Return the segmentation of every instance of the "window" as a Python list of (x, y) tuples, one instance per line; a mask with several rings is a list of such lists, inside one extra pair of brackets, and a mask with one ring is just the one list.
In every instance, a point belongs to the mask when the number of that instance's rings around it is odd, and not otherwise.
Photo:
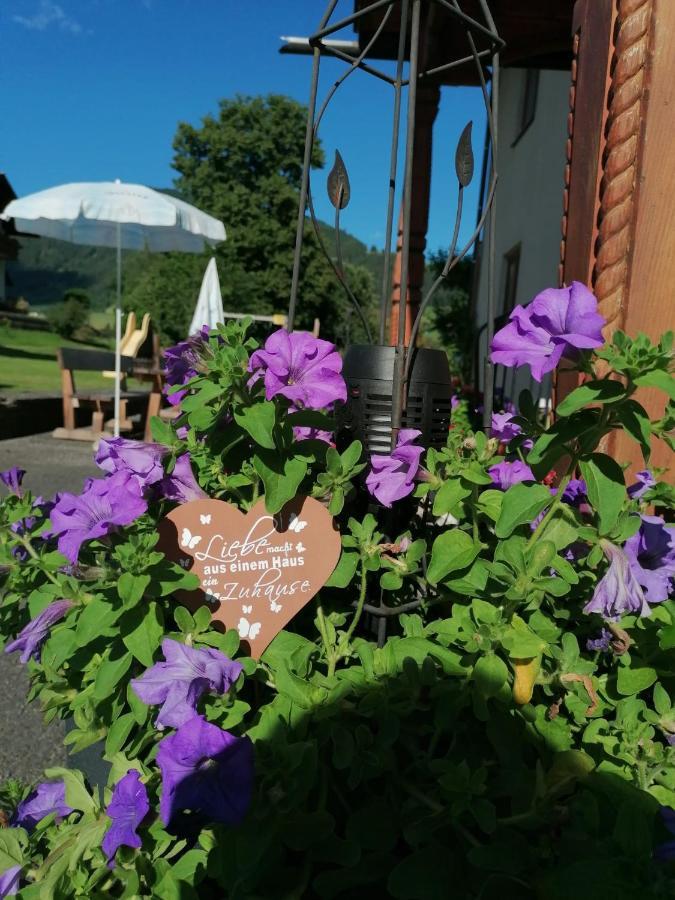
[(504, 256), (503, 300), (502, 305), (502, 314), (507, 315), (511, 312), (515, 305), (516, 301), (521, 246), (520, 242), (507, 252)]
[(517, 130), (516, 137), (513, 143), (517, 143), (518, 141), (527, 130), (535, 118), (539, 81), (540, 70), (535, 68), (526, 70), (523, 84), (520, 108), (520, 119)]

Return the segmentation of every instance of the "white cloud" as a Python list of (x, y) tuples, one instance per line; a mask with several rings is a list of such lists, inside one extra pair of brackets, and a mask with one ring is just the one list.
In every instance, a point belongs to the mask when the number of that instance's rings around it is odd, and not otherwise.
[(67, 15), (61, 6), (51, 0), (40, 0), (39, 7), (33, 15), (27, 16), (16, 15), (12, 17), (14, 22), (32, 30), (44, 31), (51, 26), (57, 27), (61, 30), (74, 34), (82, 33), (82, 27), (78, 22)]

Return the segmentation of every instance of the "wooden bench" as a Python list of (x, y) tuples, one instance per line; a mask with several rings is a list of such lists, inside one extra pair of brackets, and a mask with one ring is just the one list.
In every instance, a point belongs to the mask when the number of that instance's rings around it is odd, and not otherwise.
[[(112, 351), (74, 348), (61, 348), (56, 352), (60, 368), (64, 425), (53, 432), (53, 437), (89, 441), (98, 439), (104, 431), (106, 424), (106, 416), (114, 414), (114, 392), (109, 390), (78, 390), (76, 386), (75, 373), (86, 371), (102, 372), (115, 369), (115, 355)], [(129, 431), (134, 427), (130, 415), (143, 410), (149, 399), (148, 391), (128, 391), (124, 389), (121, 396), (120, 415), (120, 431)], [(153, 379), (157, 381), (158, 375), (154, 360), (121, 356), (122, 383), (124, 388), (126, 377), (134, 375), (134, 368), (139, 368), (139, 376), (145, 380)], [(77, 409), (92, 410), (92, 418), (90, 427), (77, 427), (76, 414)]]

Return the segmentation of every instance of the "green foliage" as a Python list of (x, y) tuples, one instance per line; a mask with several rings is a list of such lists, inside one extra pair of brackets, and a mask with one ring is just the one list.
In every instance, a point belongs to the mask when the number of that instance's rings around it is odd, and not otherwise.
[[(474, 356), (474, 339), (473, 316), (470, 306), (470, 302), (475, 266), (473, 257), (462, 259), (441, 283), (431, 302), (421, 330), (429, 344), (440, 347), (446, 351), (450, 364), (451, 372), (459, 378), (461, 384), (472, 384), (474, 380), (473, 364)], [(425, 281), (425, 289), (429, 290), (435, 279), (440, 277), (447, 258), (447, 252), (441, 250), (431, 254), (427, 263), (427, 277)]]
[[(658, 818), (659, 805), (675, 808), (675, 721), (672, 652), (675, 647), (675, 599), (651, 605), (647, 616), (628, 613), (611, 622), (583, 611), (607, 569), (603, 548), (625, 544), (651, 501), (672, 516), (673, 490), (660, 482), (639, 500), (628, 497), (622, 466), (599, 450), (601, 439), (635, 411), (633, 393), (641, 379), (670, 391), (670, 349), (621, 338), (610, 353), (617, 368), (571, 395), (554, 425), (544, 430), (524, 400), (519, 421), (535, 445), (528, 459), (536, 471), (563, 467), (555, 494), (544, 484), (521, 483), (497, 492), (488, 470), (502, 460), (497, 443), (479, 432), (453, 428), (443, 449), (429, 449), (414, 499), (388, 510), (368, 505), (363, 486), (365, 460), (358, 440), (339, 450), (315, 440), (294, 440), (293, 425), (331, 429), (331, 418), (311, 411), (290, 414), (286, 399), (266, 400), (260, 382), (249, 386), (248, 359), (255, 346), (244, 323), (228, 323), (209, 338), (203, 371), (191, 381), (177, 420), (155, 424), (153, 433), (166, 447), (166, 469), (187, 451), (200, 484), (207, 493), (249, 510), (262, 496), (272, 514), (298, 493), (316, 496), (336, 517), (342, 537), (342, 557), (326, 585), (256, 662), (241, 653), (238, 632), (215, 630), (206, 607), (189, 612), (175, 593), (196, 588), (196, 577), (168, 561), (158, 547), (156, 525), (173, 504), (153, 499), (147, 515), (107, 539), (85, 544), (77, 569), (66, 568), (29, 493), (0, 503), (0, 632), (6, 641), (56, 598), (69, 597), (74, 605), (44, 641), (40, 660), (29, 663), (30, 697), (40, 703), (47, 719), (69, 719), (68, 747), (74, 752), (101, 740), (112, 772), (102, 794), (75, 770), (52, 769), (46, 777), (63, 779), (72, 813), (61, 822), (48, 815), (31, 834), (17, 827), (0, 829), (0, 869), (22, 866), (21, 900), (131, 898), (393, 897), (542, 900), (672, 897), (672, 865), (654, 859), (654, 847), (669, 839)], [(160, 643), (167, 636), (198, 647), (211, 647), (241, 661), (244, 672), (226, 695), (205, 694), (198, 708), (210, 722), (253, 740), (256, 754), (256, 792), (247, 819), (235, 829), (202, 822), (187, 836), (167, 831), (155, 816), (161, 789), (154, 710), (139, 701), (129, 683), (161, 658)], [(101, 846), (112, 787), (132, 767), (141, 773), (153, 810), (140, 827), (141, 850), (121, 849), (114, 870), (107, 868)], [(586, 479), (589, 502), (582, 507), (564, 502), (564, 487), (578, 473)], [(29, 788), (9, 782), (0, 791), (0, 806), (10, 817)], [(610, 630), (607, 651), (588, 649), (602, 626)], [(664, 427), (646, 420), (649, 440)], [(386, 633), (378, 628), (377, 610), (386, 612)]]
[[(180, 123), (174, 141), (174, 167), (179, 174), (175, 184), (180, 196), (223, 221), (228, 239), (215, 250), (225, 310), (269, 315), (286, 311), (290, 287), (305, 134), (306, 110), (299, 102), (280, 95), (221, 99), (217, 115), (205, 115), (200, 126)], [(130, 285), (124, 300), (126, 308), (150, 313), (164, 338), (174, 343), (187, 335), (207, 257), (177, 254), (147, 255), (139, 278)], [(322, 335), (342, 345), (364, 340), (363, 328), (324, 256), (308, 220), (304, 241), (298, 312), (300, 327), (312, 328), (315, 317), (320, 319)], [(357, 241), (346, 237), (346, 275), (372, 323), (375, 317), (373, 276), (380, 267)], [(322, 226), (322, 236), (330, 254), (335, 255), (332, 228)], [(318, 169), (324, 165), (324, 152), (316, 141), (311, 164)], [(351, 263), (352, 254), (360, 261)]]
[(77, 289), (70, 289), (64, 295), (61, 305), (51, 311), (49, 318), (53, 328), (61, 337), (71, 338), (89, 321), (90, 305), (90, 299), (85, 291)]

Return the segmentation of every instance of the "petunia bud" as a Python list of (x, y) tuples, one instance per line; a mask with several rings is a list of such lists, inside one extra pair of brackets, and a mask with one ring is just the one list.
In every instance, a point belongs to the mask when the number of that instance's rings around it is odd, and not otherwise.
[(514, 670), (514, 680), (512, 694), (514, 701), (517, 705), (524, 705), (530, 702), (532, 696), (535, 683), (541, 667), (541, 655), (532, 658), (514, 659), (511, 660)]

